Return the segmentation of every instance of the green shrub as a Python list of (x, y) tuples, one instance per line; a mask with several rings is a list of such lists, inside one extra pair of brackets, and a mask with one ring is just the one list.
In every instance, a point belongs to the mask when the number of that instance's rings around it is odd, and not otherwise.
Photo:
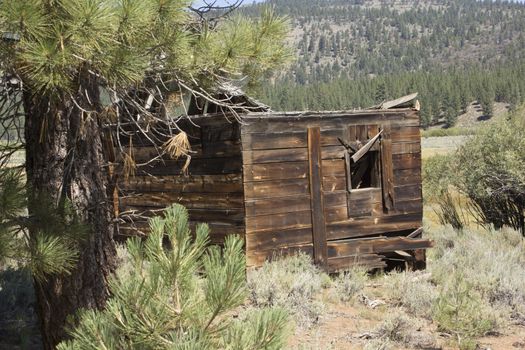
[(248, 277), (249, 298), (252, 304), (257, 307), (280, 307), (289, 310), (295, 321), (298, 326), (307, 328), (316, 323), (323, 310), (323, 304), (314, 297), (327, 285), (327, 276), (314, 266), (310, 257), (304, 253), (292, 256), (275, 260), (271, 262), (267, 262), (259, 269), (250, 271)]
[(435, 243), (434, 248), (429, 251), (429, 268), (432, 273), (433, 280), (439, 285), (446, 285), (451, 277), (451, 271), (456, 271), (461, 274), (463, 280), (480, 295), (484, 304), (488, 305), (500, 312), (493, 312), (497, 317), (507, 321), (511, 318), (518, 322), (525, 320), (525, 290), (522, 285), (525, 280), (525, 243), (518, 232), (508, 229), (498, 231), (481, 229), (466, 229), (461, 233), (457, 233), (449, 227), (443, 227), (429, 232)]
[(457, 160), (455, 171), (456, 176), (455, 186), (470, 199), (475, 216), (482, 225), (493, 225), (497, 228), (508, 226), (521, 231), (525, 236), (525, 171), (525, 129), (519, 120), (520, 115), (515, 115), (511, 118), (499, 121), (481, 128), (479, 132), (458, 149), (456, 156)]
[(335, 289), (338, 297), (341, 301), (348, 302), (358, 293), (365, 287), (365, 284), (368, 279), (368, 273), (366, 269), (360, 268), (354, 268), (347, 271), (340, 273), (338, 277), (334, 280)]
[(438, 295), (436, 286), (430, 282), (426, 272), (422, 273), (418, 272), (393, 272), (385, 276), (388, 295), (393, 303), (404, 308), (410, 314), (418, 317), (431, 318), (432, 310), (432, 306)]
[(150, 219), (151, 233), (143, 243), (138, 237), (127, 241), (127, 249), (129, 256), (121, 251), (120, 255), (124, 260), (129, 259), (124, 269), (120, 269), (110, 285), (112, 295), (103, 311), (90, 310), (80, 313), (78, 326), (70, 331), (72, 339), (59, 345), (58, 349), (211, 349), (215, 348), (232, 349), (280, 349), (284, 345), (287, 326), (287, 314), (280, 308), (265, 308), (244, 313), (242, 318), (235, 319), (232, 311), (243, 304), (247, 295), (245, 276), (245, 262), (241, 240), (234, 236), (227, 237), (223, 249), (216, 246), (208, 247), (209, 226), (202, 224), (197, 226), (194, 235), (189, 230), (187, 209), (179, 205), (174, 205), (165, 210), (163, 216)]
[(496, 330), (497, 324), (497, 320), (493, 309), (487, 306), (482, 299), (471, 283), (465, 279), (461, 273), (456, 272), (451, 275), (446, 283), (441, 286), (440, 294), (436, 300), (433, 311), (433, 319), (437, 324), (439, 330), (449, 333), (455, 336), (459, 344), (478, 336), (485, 335), (487, 332)]

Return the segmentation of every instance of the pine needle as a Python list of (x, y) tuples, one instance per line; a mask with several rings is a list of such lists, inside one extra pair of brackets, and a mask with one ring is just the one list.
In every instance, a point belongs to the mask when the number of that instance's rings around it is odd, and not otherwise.
[(181, 171), (187, 176), (187, 170), (189, 166), (191, 159), (190, 153), (191, 149), (187, 133), (182, 130), (180, 133), (172, 137), (162, 145), (165, 151), (172, 159), (178, 160), (182, 156), (186, 156), (186, 161)]
[(127, 181), (128, 180), (130, 176), (135, 176), (137, 167), (136, 163), (131, 154), (131, 147), (130, 150), (129, 154), (127, 153), (122, 153), (124, 165), (123, 163), (123, 170), (125, 181)]

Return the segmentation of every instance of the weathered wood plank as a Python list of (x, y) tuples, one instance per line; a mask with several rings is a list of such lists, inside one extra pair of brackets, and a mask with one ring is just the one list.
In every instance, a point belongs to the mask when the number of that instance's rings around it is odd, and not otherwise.
[(395, 210), (394, 178), (393, 169), (395, 168), (395, 164), (393, 164), (392, 148), (391, 131), (391, 126), (387, 124), (382, 127), (383, 132), (383, 136), (381, 142), (381, 177), (382, 185), (383, 201), (384, 209), (389, 212)]
[(325, 192), (329, 192), (345, 190), (347, 189), (346, 181), (346, 177), (344, 176), (324, 176), (322, 181), (323, 181), (322, 185)]
[(312, 230), (311, 226), (296, 229), (280, 230), (264, 232), (257, 232), (248, 234), (246, 237), (247, 246), (258, 251), (270, 250), (278, 248), (307, 244), (312, 244)]
[(392, 126), (391, 135), (392, 142), (420, 142), (421, 138), (420, 130), (419, 126)]
[(334, 159), (330, 160), (322, 160), (322, 172), (323, 176), (328, 177), (332, 176), (337, 177), (345, 177), (345, 164), (343, 159)]
[(401, 236), (395, 237), (381, 237), (366, 239), (352, 239), (328, 242), (328, 257), (334, 257), (353, 256), (361, 254), (376, 253), (382, 253), (393, 252), (397, 250), (411, 250), (429, 248), (432, 246), (432, 241), (425, 239), (421, 239), (409, 238)]
[(364, 237), (389, 232), (394, 232), (403, 230), (414, 229), (420, 227), (422, 222), (422, 213), (414, 213), (412, 214), (407, 214), (383, 216), (377, 217), (357, 218), (335, 223), (331, 223), (327, 224), (327, 239), (331, 240), (358, 237)]
[(367, 125), (371, 123), (377, 124), (388, 123), (394, 126), (406, 126), (419, 127), (419, 120), (416, 118), (407, 118), (407, 114), (399, 111), (391, 112), (382, 112), (375, 114), (370, 113), (331, 115), (328, 119), (325, 114), (314, 115), (310, 116), (304, 115), (295, 117), (275, 118), (258, 118), (249, 117), (245, 118), (245, 124), (242, 128), (243, 138), (245, 134), (260, 133), (276, 133), (284, 131), (293, 132), (305, 130), (309, 127), (313, 127), (317, 126), (324, 130), (344, 128), (351, 124), (360, 125)]
[(308, 179), (288, 179), (284, 180), (277, 180), (254, 182), (244, 182), (244, 190), (246, 201), (257, 199), (268, 198), (277, 198), (295, 195), (309, 195), (309, 188)]
[(295, 132), (283, 132), (267, 134), (268, 133), (260, 133), (244, 134), (242, 137), (243, 150), (267, 150), (272, 149), (307, 148), (307, 134), (305, 130)]
[(319, 127), (308, 128), (308, 144), (309, 166), (309, 173), (311, 208), (311, 218), (313, 235), (314, 255), (314, 261), (321, 266), (326, 268), (327, 258), (326, 233), (324, 210), (324, 202), (322, 190), (322, 186), (323, 170), (321, 164), (322, 160), (321, 152), (320, 129)]
[(414, 185), (399, 186), (394, 188), (396, 199), (402, 201), (418, 199), (422, 198), (422, 185), (420, 184), (412, 184)]
[(244, 208), (244, 198), (242, 193), (184, 193), (184, 194), (172, 192), (146, 192), (148, 193), (130, 194), (126, 196), (120, 197), (120, 201), (121, 207), (132, 206), (137, 206), (159, 208), (165, 207), (174, 203), (178, 203), (184, 205), (189, 208)]
[(392, 156), (394, 167), (394, 168), (398, 170), (407, 169), (416, 169), (421, 167), (421, 154), (419, 153), (413, 153), (411, 154), (396, 154)]
[(272, 198), (252, 200), (248, 200), (245, 202), (246, 216), (256, 216), (272, 214), (291, 213), (298, 211), (310, 210), (310, 200), (309, 195), (300, 195), (298, 196), (291, 196), (287, 197), (277, 196)]
[(347, 203), (347, 191), (345, 190), (340, 190), (338, 191), (323, 191), (324, 204), (325, 208), (340, 207), (346, 207)]
[(382, 192), (380, 188), (368, 188), (355, 190), (350, 191), (347, 196), (347, 218), (354, 218), (366, 216), (377, 215), (381, 213), (382, 205)]
[(280, 180), (289, 179), (306, 179), (308, 172), (308, 162), (282, 162), (280, 163), (256, 164), (245, 164), (243, 168), (244, 170), (244, 182), (255, 181)]
[(309, 210), (297, 212), (276, 214), (246, 217), (246, 233), (248, 234), (256, 232), (272, 231), (283, 229), (305, 228), (303, 227), (311, 226), (312, 222), (311, 211)]
[(150, 192), (158, 192), (156, 191), (187, 193), (197, 192), (216, 193), (224, 193), (233, 192), (242, 193), (243, 189), (242, 184), (242, 178), (240, 174), (227, 174), (225, 175), (207, 175), (185, 176), (180, 175), (151, 177), (152, 176), (132, 176), (125, 180), (123, 179), (119, 184), (120, 188), (125, 191)]
[(414, 142), (393, 142), (392, 147), (392, 153), (395, 154), (416, 153), (421, 153), (421, 143), (416, 141)]
[[(200, 144), (191, 146), (191, 154), (192, 160), (203, 158), (210, 158), (221, 157), (219, 158), (238, 157), (241, 155), (241, 145), (239, 141), (223, 141), (221, 142), (205, 144), (204, 147)], [(133, 147), (131, 152), (136, 163), (144, 163), (158, 156), (163, 152), (162, 147), (157, 148), (155, 147)], [(173, 160), (169, 155), (164, 154), (161, 159), (166, 160)], [(129, 148), (125, 148), (126, 153), (129, 154)]]
[(387, 266), (385, 262), (382, 260), (382, 256), (375, 254), (363, 254), (361, 255), (344, 257), (330, 258), (328, 260), (328, 268), (330, 272), (336, 272), (348, 270), (354, 267), (358, 266), (370, 269), (383, 268)]
[[(187, 170), (189, 175), (208, 175), (231, 174), (241, 173), (242, 169), (242, 161), (240, 156), (237, 157), (223, 158), (197, 159), (191, 161)], [(137, 168), (137, 175), (174, 175), (181, 174), (185, 163), (187, 159), (181, 159), (177, 160), (166, 160), (162, 163)]]

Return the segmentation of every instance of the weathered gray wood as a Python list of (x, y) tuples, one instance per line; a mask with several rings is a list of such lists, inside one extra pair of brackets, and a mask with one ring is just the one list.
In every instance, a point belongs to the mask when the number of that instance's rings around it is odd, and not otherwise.
[(422, 218), (422, 213), (409, 213), (411, 214), (391, 215), (378, 217), (356, 218), (334, 223), (327, 224), (326, 233), (328, 240), (343, 239), (348, 238), (363, 237), (375, 235), (387, 232), (393, 232), (414, 229), (421, 226)]
[(255, 181), (279, 180), (290, 179), (306, 179), (308, 172), (308, 162), (282, 162), (278, 163), (256, 164), (244, 164), (244, 182)]
[(308, 128), (308, 143), (309, 165), (309, 175), (311, 202), (311, 218), (313, 235), (314, 255), (314, 261), (325, 268), (327, 263), (327, 253), (324, 210), (322, 187), (322, 181), (321, 152), (320, 131), (319, 127)]
[(245, 199), (248, 201), (256, 199), (269, 198), (277, 198), (296, 195), (309, 195), (309, 186), (308, 179), (294, 179), (276, 180), (253, 182), (244, 182), (244, 189)]
[(369, 151), (379, 138), (382, 133), (382, 130), (381, 130), (361, 148), (354, 154), (352, 155), (351, 159), (352, 159), (354, 163), (358, 161)]
[(383, 196), (383, 202), (384, 208), (387, 212), (391, 212), (395, 210), (394, 176), (393, 171), (395, 166), (393, 164), (392, 151), (391, 128), (389, 124), (385, 124), (387, 125), (383, 125), (383, 136), (381, 142), (381, 176)]

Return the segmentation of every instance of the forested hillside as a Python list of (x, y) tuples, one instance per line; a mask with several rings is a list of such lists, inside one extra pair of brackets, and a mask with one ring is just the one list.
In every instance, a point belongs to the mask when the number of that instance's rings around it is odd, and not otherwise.
[[(295, 52), (291, 65), (261, 90), (258, 97), (276, 109), (296, 110), (307, 109), (336, 109), (365, 107), (409, 92), (418, 91), (422, 100), (424, 124), (429, 125), (439, 119), (452, 126), (456, 118), (473, 99), (480, 102), (486, 115), (491, 116), (493, 101), (508, 102), (512, 107), (525, 99), (525, 5), (506, 1), (444, 0), (407, 0), (397, 1), (375, 0), (273, 0), (278, 13), (290, 16), (292, 26), (290, 40)], [(244, 8), (246, 12), (256, 11), (260, 4)]]

